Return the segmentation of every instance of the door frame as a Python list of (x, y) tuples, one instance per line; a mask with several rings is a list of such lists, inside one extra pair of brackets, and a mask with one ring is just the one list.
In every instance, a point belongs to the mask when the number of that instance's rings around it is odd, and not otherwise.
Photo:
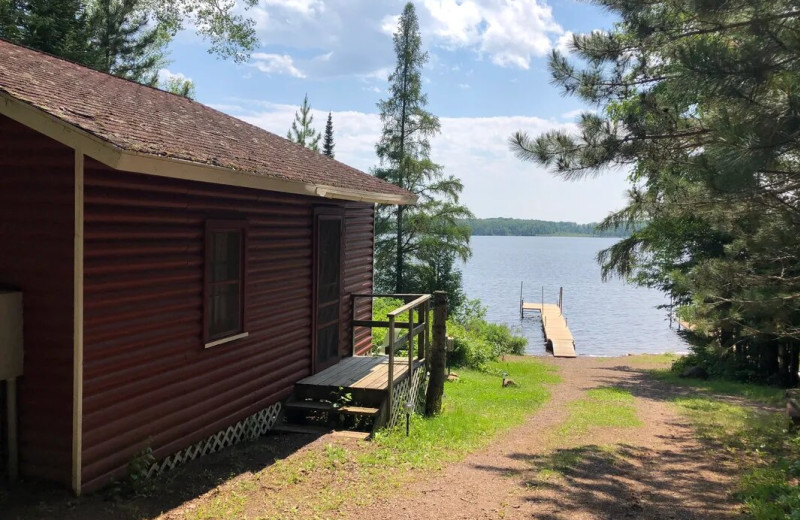
[[(342, 359), (341, 350), (343, 329), (342, 324), (342, 301), (344, 285), (345, 239), (345, 219), (344, 208), (332, 206), (319, 206), (313, 208), (312, 241), (312, 248), (313, 252), (312, 259), (312, 332), (311, 373), (317, 373), (338, 363)], [(339, 326), (337, 344), (337, 355), (321, 365), (317, 363), (317, 337), (319, 262), (319, 243), (318, 236), (320, 220), (338, 220), (340, 224), (340, 249), (339, 276)]]

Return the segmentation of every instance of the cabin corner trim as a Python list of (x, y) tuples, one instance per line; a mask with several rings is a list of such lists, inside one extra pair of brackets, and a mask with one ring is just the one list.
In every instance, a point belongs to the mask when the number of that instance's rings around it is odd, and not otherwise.
[(76, 149), (74, 163), (74, 227), (73, 262), (74, 266), (73, 289), (73, 401), (72, 450), (72, 488), (76, 495), (80, 495), (82, 482), (82, 446), (83, 392), (83, 347), (84, 337), (83, 302), (84, 234), (84, 155), (80, 149)]

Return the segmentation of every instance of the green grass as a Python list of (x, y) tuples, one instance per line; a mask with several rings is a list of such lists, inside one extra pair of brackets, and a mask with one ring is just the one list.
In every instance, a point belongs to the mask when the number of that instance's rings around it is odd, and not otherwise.
[[(459, 369), (459, 382), (446, 383), (443, 412), (439, 416), (428, 419), (413, 415), (410, 437), (406, 437), (404, 423), (390, 431), (379, 432), (374, 442), (344, 443), (333, 442), (278, 461), (272, 466), (252, 475), (245, 475), (220, 487), (185, 514), (185, 518), (193, 520), (240, 518), (290, 519), (333, 518), (344, 503), (365, 505), (379, 496), (401, 492), (404, 485), (415, 477), (414, 471), (440, 468), (444, 463), (462, 458), (469, 453), (486, 445), (497, 435), (521, 423), (550, 397), (544, 385), (560, 381), (555, 368), (530, 359), (519, 358), (512, 361), (489, 363), (489, 372)], [(519, 386), (502, 388), (502, 372), (506, 372)]]
[[(800, 520), (800, 489), (797, 485), (797, 480), (800, 476), (800, 437), (796, 431), (791, 430), (788, 419), (783, 412), (771, 412), (721, 401), (713, 396), (700, 395), (674, 399), (681, 413), (691, 420), (700, 437), (711, 445), (732, 455), (743, 470), (737, 495), (749, 516), (756, 520)], [(774, 389), (722, 381), (710, 381), (701, 386), (704, 390), (715, 393), (742, 396), (755, 396), (755, 400), (774, 402)]]
[[(549, 398), (549, 394), (542, 384), (559, 382), (559, 378), (554, 372), (554, 367), (544, 365), (531, 359), (521, 359), (512, 361), (488, 363), (488, 372), (465, 369), (458, 369), (459, 381), (445, 384), (445, 394), (443, 414), (427, 420), (415, 415), (412, 420), (410, 436), (406, 437), (403, 424), (394, 430), (381, 432), (376, 437), (377, 450), (362, 457), (362, 464), (384, 466), (388, 465), (421, 468), (439, 467), (444, 462), (455, 460), (485, 445), (496, 435), (520, 424)], [(502, 387), (502, 378), (499, 374), (504, 372), (517, 383), (517, 387)]]
[(568, 419), (558, 430), (557, 434), (569, 436), (585, 434), (588, 430), (594, 427), (636, 427), (642, 424), (636, 414), (633, 395), (628, 391), (613, 387), (605, 387), (588, 390), (586, 397), (569, 404), (570, 414)]
[(538, 469), (537, 479), (540, 483), (562, 478), (572, 470), (582, 464), (588, 459), (592, 459), (595, 461), (601, 460), (608, 464), (613, 464), (617, 456), (616, 447), (612, 446), (589, 445), (572, 448), (564, 448), (556, 450), (544, 457), (536, 463)]
[(677, 386), (688, 387), (706, 394), (713, 394), (740, 397), (766, 404), (777, 405), (784, 403), (784, 390), (778, 388), (718, 379), (703, 380), (688, 378), (683, 378), (669, 370), (651, 370), (651, 375), (657, 379)]

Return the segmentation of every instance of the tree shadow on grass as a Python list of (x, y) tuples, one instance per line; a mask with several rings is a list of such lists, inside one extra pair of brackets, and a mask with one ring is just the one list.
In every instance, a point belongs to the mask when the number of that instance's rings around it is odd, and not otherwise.
[[(514, 453), (507, 455), (510, 459), (525, 462), (525, 470), (511, 469), (519, 464), (509, 464), (508, 468), (488, 466), (476, 466), (481, 469), (511, 476), (519, 481), (525, 490), (522, 495), (534, 511), (533, 518), (544, 520), (572, 518), (621, 518), (699, 520), (720, 520), (738, 517), (738, 513), (732, 513), (730, 479), (732, 463), (730, 456), (718, 450), (719, 442), (703, 436), (687, 435), (682, 439), (676, 432), (689, 431), (690, 420), (679, 416), (666, 421), (666, 430), (673, 433), (656, 434), (660, 445), (652, 448), (623, 443), (604, 446), (593, 444), (558, 449), (542, 454)], [(628, 391), (635, 397), (656, 401), (672, 402), (675, 398), (697, 396), (697, 390), (687, 386), (675, 386), (655, 379), (644, 371), (622, 366), (605, 366), (591, 369), (609, 374), (591, 378), (594, 388), (613, 387)], [(729, 399), (738, 403), (742, 399), (734, 396)]]
[(0, 488), (0, 520), (60, 519), (65, 520), (119, 520), (151, 518), (181, 505), (240, 475), (259, 472), (273, 465), (276, 461), (287, 457), (317, 439), (316, 435), (275, 433), (269, 432), (258, 439), (242, 443), (202, 457), (136, 486), (126, 483), (113, 484), (97, 492), (82, 496), (77, 498), (62, 486), (31, 480)]

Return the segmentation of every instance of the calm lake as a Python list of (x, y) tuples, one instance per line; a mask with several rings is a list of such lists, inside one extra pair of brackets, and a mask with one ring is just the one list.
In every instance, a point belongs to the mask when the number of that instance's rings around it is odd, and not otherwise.
[(603, 283), (595, 256), (597, 252), (615, 243), (617, 238), (524, 237), (474, 236), (472, 240), (473, 257), (462, 267), (464, 288), (469, 298), (479, 298), (488, 308), (488, 321), (506, 324), (521, 331), (529, 340), (528, 350), (530, 354), (545, 355), (539, 314), (529, 310), (522, 321), (519, 316), (520, 282), (524, 282), (524, 297), (526, 301), (541, 302), (543, 286), (545, 303), (556, 303), (560, 286), (564, 288), (564, 314), (575, 339), (576, 350), (579, 355), (608, 356), (643, 353), (684, 352), (688, 349), (674, 327), (670, 328), (666, 310), (656, 308), (669, 301), (661, 292), (627, 284), (617, 278)]

